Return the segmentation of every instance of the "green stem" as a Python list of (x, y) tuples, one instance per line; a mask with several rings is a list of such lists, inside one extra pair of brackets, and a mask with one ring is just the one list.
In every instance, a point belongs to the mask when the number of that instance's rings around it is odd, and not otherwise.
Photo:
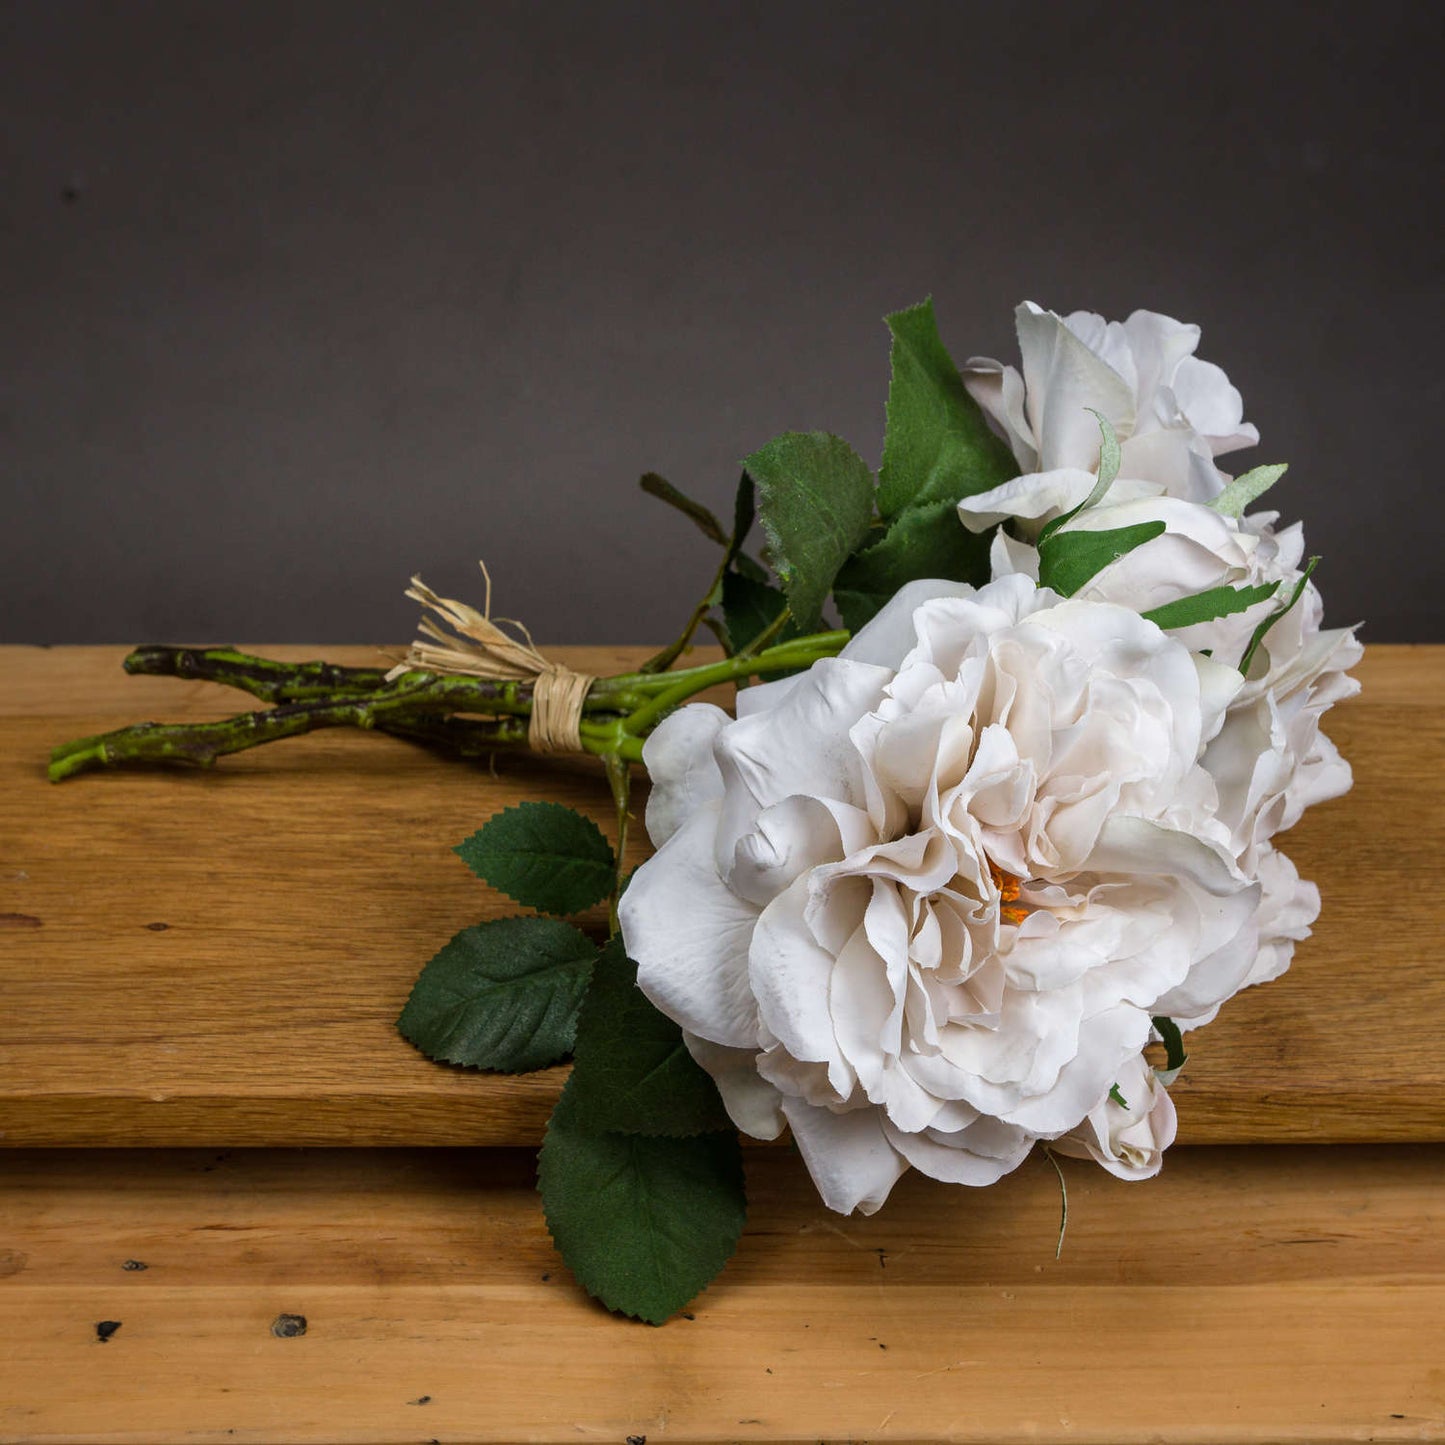
[[(348, 726), (385, 732), (469, 756), (525, 744), (532, 699), (532, 685), (412, 671), (351, 696), (324, 692), (322, 664), (302, 664), (315, 670), (303, 677), (269, 676), (253, 665), (264, 661), (219, 648), (208, 666), (220, 681), (222, 671), (236, 686), (313, 689), (318, 695), (219, 721), (176, 724), (145, 723), (65, 744), (53, 752), (49, 775), (54, 782), (96, 768), (162, 763), (208, 766), (225, 754), (324, 728)], [(664, 715), (692, 695), (731, 681), (794, 671), (837, 653), (848, 639), (847, 632), (832, 632), (791, 640), (749, 657), (737, 657), (662, 675), (632, 674), (597, 681), (589, 694), (579, 730), (584, 751), (626, 763), (642, 761), (642, 738)], [(175, 649), (165, 659), (145, 648), (145, 660), (135, 670), (173, 665), (177, 675), (200, 676), (186, 671)]]
[(377, 702), (362, 697), (287, 704), (218, 721), (181, 724), (144, 723), (62, 745), (53, 752), (48, 775), (53, 782), (96, 768), (158, 763), (185, 764), (208, 767), (220, 756), (325, 728), (347, 726), (388, 732), (415, 741), (447, 746), (468, 756), (479, 756), (502, 747), (526, 745), (527, 727), (523, 720), (506, 716), (489, 721), (469, 720), (459, 728), (456, 721), (408, 708), (409, 699), (399, 697)]
[(707, 592), (696, 605), (683, 631), (675, 641), (642, 664), (640, 671), (646, 674), (655, 674), (666, 672), (688, 647), (701, 624), (711, 610), (720, 603), (725, 574), (732, 561), (732, 552), (726, 549), (723, 559)]
[(631, 768), (628, 762), (615, 753), (605, 755), (606, 770), (616, 812), (617, 839), (615, 857), (614, 883), (611, 895), (609, 911), (611, 932), (616, 933), (619, 927), (618, 906), (622, 889), (630, 815)]
[(668, 712), (696, 693), (730, 682), (802, 669), (823, 658), (835, 655), (847, 642), (849, 635), (845, 630), (795, 639), (775, 646), (750, 657), (741, 655), (698, 667), (665, 675), (669, 686), (655, 693), (647, 704), (633, 712), (623, 723), (624, 730), (635, 737), (645, 734)]
[(388, 669), (347, 667), (323, 661), (287, 663), (255, 656), (233, 648), (189, 648), (165, 646), (147, 646), (136, 649), (124, 659), (123, 670), (132, 675), (169, 676), (215, 682), (240, 689), (270, 704), (321, 700), (341, 694), (351, 695), (384, 687)]

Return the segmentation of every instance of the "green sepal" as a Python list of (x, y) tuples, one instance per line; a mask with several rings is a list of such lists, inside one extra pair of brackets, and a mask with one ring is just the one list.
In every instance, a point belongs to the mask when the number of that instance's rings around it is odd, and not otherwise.
[(884, 533), (845, 563), (834, 584), (834, 599), (844, 626), (854, 633), (875, 615), (905, 583), (923, 578), (938, 578), (981, 585), (988, 580), (989, 534), (971, 534), (959, 521), (955, 502), (945, 500), (908, 508), (896, 517)]
[(1247, 677), (1257, 651), (1270, 630), (1292, 610), (1302, 597), (1306, 585), (1321, 559), (1318, 555), (1310, 557), (1307, 567), (1295, 585), (1289, 598), (1282, 607), (1264, 619), (1255, 630), (1239, 665), (1240, 674)]
[(528, 1072), (557, 1063), (571, 1051), (575, 1038), (578, 1013), (597, 959), (597, 946), (573, 926), (551, 918), (519, 917), (491, 921), (463, 929), (425, 965), (396, 1024), (402, 1035), (429, 1058), (440, 1062), (512, 1073)]
[(614, 850), (595, 823), (572, 808), (553, 802), (527, 801), (498, 813), (454, 850), (478, 877), (521, 904), (555, 916), (576, 914), (598, 903), (611, 892), (615, 874)]
[(1206, 505), (1225, 516), (1237, 519), (1241, 517), (1247, 507), (1277, 483), (1287, 470), (1288, 464), (1270, 464), (1257, 467), (1241, 475), (1228, 484), (1220, 494)]
[(1243, 612), (1274, 595), (1280, 584), (1276, 582), (1240, 587), (1223, 585), (1165, 604), (1140, 614), (1163, 630), (1177, 629)]
[(957, 503), (961, 498), (982, 493), (1019, 474), (1018, 467), (1007, 446), (989, 428), (983, 411), (968, 393), (958, 369), (941, 340), (931, 299), (885, 317), (891, 333), (891, 376), (886, 413), (886, 430), (877, 501), (880, 514), (888, 520), (915, 506), (944, 502)]
[(1188, 1056), (1184, 1048), (1181, 1031), (1173, 1019), (1165, 1016), (1154, 1016), (1151, 1021), (1160, 1035), (1166, 1049), (1166, 1065), (1164, 1069), (1156, 1069), (1155, 1073), (1162, 1085), (1168, 1087), (1173, 1084), (1187, 1062)]
[(590, 1132), (634, 1133), (651, 1136), (685, 1137), (732, 1128), (712, 1078), (691, 1058), (678, 1025), (654, 1006), (637, 986), (637, 964), (627, 957), (620, 936), (615, 936), (603, 950), (579, 1016), (572, 1077), (570, 1122)]
[(1165, 532), (1165, 522), (1156, 520), (1116, 529), (1098, 530), (1079, 529), (1056, 532), (1039, 540), (1039, 583), (1066, 597), (1073, 595), (1104, 568), (1131, 551)]
[(1079, 504), (1047, 523), (1040, 532), (1035, 545), (1041, 547), (1046, 539), (1052, 536), (1083, 511), (1098, 504), (1108, 492), (1117, 477), (1122, 457), (1122, 451), (1113, 426), (1103, 414), (1093, 408), (1084, 408), (1095, 416), (1101, 433), (1100, 459), (1094, 487)]
[(870, 468), (845, 441), (829, 433), (785, 433), (748, 457), (743, 465), (758, 487), (757, 511), (769, 543), (770, 560), (780, 579), (795, 621), (806, 633), (821, 625), (822, 607), (840, 567), (862, 542), (872, 521), (874, 482)]
[(639, 485), (644, 492), (657, 498), (682, 513), (710, 540), (722, 546), (729, 545), (729, 536), (716, 516), (707, 507), (684, 494), (672, 484), (658, 474), (649, 472), (639, 478)]
[(737, 1247), (746, 1219), (746, 1198), (739, 1140), (732, 1130), (679, 1138), (588, 1131), (577, 1124), (572, 1097), (574, 1081), (570, 1080), (550, 1120), (538, 1162), (538, 1184), (550, 1237), (580, 1285), (608, 1308), (659, 1326), (684, 1307), (717, 1276)]

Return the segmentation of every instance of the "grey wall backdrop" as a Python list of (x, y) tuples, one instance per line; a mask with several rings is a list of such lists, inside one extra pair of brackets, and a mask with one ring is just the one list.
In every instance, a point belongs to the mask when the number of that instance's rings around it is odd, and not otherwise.
[(540, 641), (649, 641), (671, 636), (703, 578), (711, 547), (633, 485), (649, 467), (725, 509), (741, 456), (783, 428), (835, 429), (877, 460), (888, 369), (882, 314), (933, 292), (954, 354), (1014, 355), (1010, 310), (1019, 299), (1121, 316), (1141, 305), (1203, 324), (1202, 354), (1226, 367), (1265, 438), (1253, 460), (1290, 460), (1278, 505), (1304, 520), (1333, 622), (1369, 618), (1369, 640), (1445, 639), (1434, 562), (1440, 530), (1439, 10), (1432, 4), (669, 5), (36, 3), (0, 10), (3, 140), (0, 641), (402, 640), (415, 616), (400, 592), (413, 569), (453, 595), (477, 595), (476, 558), (488, 559), (501, 612), (526, 618)]

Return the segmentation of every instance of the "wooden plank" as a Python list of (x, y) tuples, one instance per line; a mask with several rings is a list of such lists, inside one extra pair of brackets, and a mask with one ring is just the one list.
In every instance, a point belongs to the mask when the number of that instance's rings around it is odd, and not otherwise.
[[(228, 758), (211, 774), (108, 774), (50, 786), (43, 761), (53, 742), (139, 718), (213, 716), (235, 708), (237, 694), (200, 684), (119, 675), (120, 648), (0, 649), (0, 991), (0, 1142), (11, 1145), (518, 1144), (537, 1141), (563, 1076), (487, 1077), (428, 1064), (391, 1027), (420, 964), (460, 927), (513, 909), (471, 878), (449, 849), (495, 810), (528, 795), (580, 805), (610, 829), (605, 788), (590, 761), (503, 760), (495, 777), (371, 735), (322, 734)], [(1326, 913), (1287, 978), (1238, 997), (1199, 1039), (1177, 1093), (1185, 1142), (1445, 1140), (1445, 1059), (1417, 1020), (1445, 1014), (1439, 863), (1445, 844), (1445, 648), (1374, 647), (1359, 670), (1365, 692), (1332, 713), (1329, 730), (1357, 771), (1351, 797), (1312, 811), (1287, 842), (1303, 873), (1322, 886)], [(621, 670), (642, 655), (636, 648), (567, 653), (594, 671)], [(276, 655), (374, 662), (376, 649), (274, 648)]]
[[(877, 1217), (841, 1220), (823, 1210), (791, 1152), (755, 1151), (749, 1159), (751, 1222), (736, 1259), (684, 1317), (656, 1330), (607, 1316), (572, 1283), (548, 1242), (525, 1156), (441, 1151), (14, 1153), (0, 1182), (0, 1440), (36, 1442), (292, 1441), (817, 1440), (1204, 1442), (1440, 1439), (1445, 1426), (1445, 1377), (1438, 1326), (1445, 1306), (1444, 1149), (1400, 1147), (1177, 1150), (1158, 1182), (1128, 1186), (1081, 1162), (1065, 1160), (1072, 1210), (1062, 1261), (1054, 1261), (1058, 1186), (1042, 1161), (989, 1190), (970, 1191), (909, 1177)], [(305, 1336), (277, 1339), (270, 1326), (282, 1312), (306, 1318)], [(104, 1319), (121, 1325), (103, 1346), (94, 1327)]]

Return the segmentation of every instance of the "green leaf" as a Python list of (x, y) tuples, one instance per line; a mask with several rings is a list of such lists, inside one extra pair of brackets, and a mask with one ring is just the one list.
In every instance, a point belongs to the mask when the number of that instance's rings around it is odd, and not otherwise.
[(738, 556), (754, 523), (756, 512), (755, 486), (747, 471), (742, 471), (735, 496), (733, 531), (729, 540), (726, 562), (729, 566)]
[(1224, 488), (1222, 492), (1207, 505), (1227, 517), (1240, 518), (1248, 506), (1275, 484), (1287, 470), (1287, 464), (1273, 464), (1257, 467), (1236, 478)]
[[(766, 583), (757, 581), (738, 572), (729, 572), (723, 579), (722, 606), (726, 645), (730, 655), (741, 651), (771, 625), (788, 604), (782, 593)], [(791, 617), (774, 640), (781, 642), (802, 635)]]
[(539, 1157), (538, 1182), (549, 1232), (561, 1255), (582, 1287), (609, 1308), (657, 1325), (682, 1308), (713, 1280), (734, 1252), (746, 1221), (746, 1202), (739, 1140), (731, 1130), (681, 1139), (617, 1133), (591, 1133), (575, 1125), (570, 1104), (571, 1079), (549, 1125)]
[(578, 1012), (597, 958), (597, 946), (572, 926), (551, 918), (505, 918), (466, 928), (457, 934), (424, 968), (396, 1025), (403, 1036), (430, 1058), (454, 1064), (517, 1073), (548, 1067), (570, 1052), (575, 1037)]
[(1118, 1105), (1118, 1106), (1127, 1110), (1129, 1106), (1118, 1085), (1115, 1083), (1110, 1086), (1108, 1098)]
[(828, 433), (785, 433), (748, 457), (744, 464), (758, 487), (758, 513), (769, 542), (772, 561), (798, 626), (807, 632), (821, 625), (822, 606), (844, 561), (860, 545), (871, 524), (874, 488), (871, 470), (845, 441)]
[(1116, 432), (1106, 417), (1094, 408), (1084, 408), (1095, 416), (1101, 433), (1100, 459), (1094, 487), (1079, 504), (1048, 522), (1039, 533), (1036, 546), (1042, 547), (1045, 540), (1060, 530), (1078, 514), (1100, 502), (1107, 493), (1117, 477), (1122, 455)]
[(673, 507), (689, 518), (709, 539), (722, 546), (729, 545), (729, 536), (715, 515), (705, 506), (688, 497), (659, 474), (648, 472), (640, 478), (639, 485), (643, 491)]
[(683, 1137), (732, 1128), (712, 1078), (694, 1061), (683, 1040), (680, 1027), (652, 1005), (637, 985), (637, 965), (626, 956), (620, 936), (614, 936), (601, 954), (579, 1018), (574, 1057), (571, 1123), (590, 1132), (614, 1132)]
[(613, 849), (595, 823), (567, 806), (551, 802), (525, 802), (497, 814), (454, 850), (477, 876), (522, 904), (552, 915), (577, 914), (597, 903), (610, 893), (614, 876)]
[(1270, 630), (1293, 609), (1303, 594), (1305, 586), (1321, 559), (1317, 554), (1311, 557), (1305, 570), (1297, 582), (1284, 606), (1263, 620), (1255, 630), (1239, 665), (1240, 674), (1247, 677), (1257, 650)]
[(957, 368), (940, 339), (930, 299), (884, 318), (892, 334), (891, 369), (883, 459), (880, 471), (878, 506), (883, 518), (893, 518), (910, 507), (931, 503), (953, 502), (988, 490), (1017, 475), (1019, 469), (1006, 445), (991, 432), (982, 411), (967, 391)]
[(988, 580), (989, 535), (972, 535), (959, 521), (955, 502), (941, 501), (910, 508), (899, 514), (880, 538), (847, 560), (834, 583), (834, 599), (845, 627), (855, 632), (878, 612), (905, 583), (922, 578), (936, 578), (980, 584)]
[(1242, 612), (1274, 595), (1280, 585), (1276, 582), (1241, 587), (1219, 586), (1160, 606), (1143, 613), (1143, 617), (1164, 630), (1181, 628)]
[(1040, 586), (1048, 587), (1066, 597), (1073, 595), (1101, 570), (1137, 547), (1162, 534), (1166, 529), (1164, 521), (1152, 521), (1117, 529), (1101, 530), (1080, 529), (1061, 531), (1039, 540)]
[(1182, 1035), (1176, 1023), (1170, 1018), (1156, 1015), (1151, 1021), (1163, 1040), (1166, 1051), (1166, 1069), (1154, 1071), (1165, 1088), (1172, 1085), (1187, 1062), (1188, 1056), (1183, 1046)]

